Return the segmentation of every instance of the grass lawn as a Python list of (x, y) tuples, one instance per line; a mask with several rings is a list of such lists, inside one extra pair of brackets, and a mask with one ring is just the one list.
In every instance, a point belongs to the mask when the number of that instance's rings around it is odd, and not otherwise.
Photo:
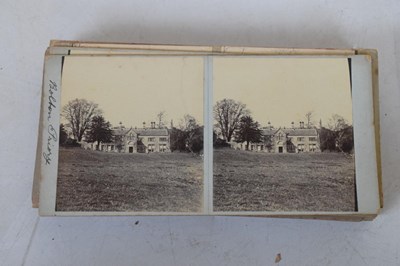
[(351, 211), (355, 211), (355, 170), (354, 159), (339, 153), (328, 153), (276, 154), (260, 153), (227, 149), (215, 149), (214, 154), (214, 211), (221, 211)]
[(61, 211), (146, 211), (169, 212), (196, 212), (202, 210), (203, 194), (203, 162), (201, 158), (184, 153), (167, 153), (133, 154), (109, 153), (85, 150), (78, 148), (60, 148), (60, 153), (57, 184), (56, 210)]

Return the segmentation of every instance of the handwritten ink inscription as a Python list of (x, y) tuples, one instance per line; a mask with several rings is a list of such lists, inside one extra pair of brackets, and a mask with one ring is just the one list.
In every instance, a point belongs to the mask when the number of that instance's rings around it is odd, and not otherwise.
[(48, 135), (46, 148), (44, 153), (43, 151), (43, 156), (45, 160), (46, 165), (49, 165), (51, 162), (52, 158), (52, 154), (53, 154), (52, 150), (54, 146), (57, 141), (57, 132), (53, 126), (54, 125), (49, 125), (47, 131)]
[(50, 80), (49, 83), (49, 88), (48, 92), (49, 94), (48, 98), (47, 119), (50, 122), (47, 128), (47, 141), (45, 151), (43, 152), (43, 156), (46, 165), (50, 165), (52, 161), (53, 153), (53, 149), (56, 143), (57, 143), (58, 137), (57, 131), (53, 125), (50, 121), (53, 115), (54, 110), (56, 107), (57, 102), (55, 97), (54, 94), (58, 89), (57, 85), (54, 81)]
[(49, 81), (49, 85), (48, 108), (48, 114), (47, 119), (49, 122), (52, 116), (53, 110), (56, 106), (56, 99), (54, 96), (55, 91), (57, 91), (58, 90), (57, 85), (56, 83), (51, 80)]

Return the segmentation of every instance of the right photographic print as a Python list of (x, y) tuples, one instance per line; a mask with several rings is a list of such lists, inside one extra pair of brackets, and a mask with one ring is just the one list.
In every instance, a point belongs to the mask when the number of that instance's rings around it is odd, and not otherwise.
[(332, 58), (314, 57), (254, 57), (250, 56), (226, 57), (213, 57), (213, 212), (239, 212), (243, 211), (264, 212), (285, 212), (289, 211), (308, 212), (357, 212), (357, 205), (352, 110), (351, 77), (351, 60), (343, 57)]

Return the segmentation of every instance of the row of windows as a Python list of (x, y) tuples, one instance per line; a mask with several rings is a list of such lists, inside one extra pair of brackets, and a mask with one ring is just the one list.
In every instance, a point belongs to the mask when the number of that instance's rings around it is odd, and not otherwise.
[[(157, 138), (153, 137), (148, 137), (148, 142), (155, 142), (155, 139)], [(161, 137), (160, 136), (159, 141), (161, 142), (165, 141), (164, 142), (168, 140), (166, 137)]]
[[(315, 144), (309, 144), (309, 151), (313, 152), (317, 150), (317, 145)], [(305, 145), (303, 144), (298, 144), (297, 147), (298, 151), (305, 151)]]
[[(308, 137), (309, 141), (317, 141), (317, 138), (315, 137), (309, 137), (309, 139)], [(304, 141), (305, 139), (305, 137), (297, 137), (297, 141)]]
[[(263, 151), (264, 149), (264, 145), (253, 145), (253, 144), (249, 146), (249, 150), (254, 151)], [(315, 144), (309, 144), (309, 151), (312, 152), (318, 151), (317, 150), (317, 145)], [(305, 144), (298, 144), (297, 146), (297, 150), (301, 152), (303, 152), (307, 149), (305, 149)], [(294, 146), (289, 146), (288, 148), (287, 146), (288, 152), (289, 150), (293, 151), (295, 150)], [(242, 143), (241, 147), (242, 149), (246, 147)]]
[[(249, 145), (249, 150), (253, 151), (257, 150), (258, 151), (263, 151), (264, 149), (264, 145), (260, 145), (253, 144)], [(246, 144), (241, 143), (240, 146), (241, 149), (246, 149)]]
[[(165, 144), (160, 144), (159, 147), (159, 151), (162, 152), (166, 152), (167, 150), (167, 145)], [(148, 152), (154, 152), (155, 150), (155, 144), (148, 144), (147, 149), (148, 147)]]
[(263, 151), (264, 150), (264, 146), (262, 145), (251, 145), (250, 148), (251, 151), (258, 150), (259, 151)]
[[(277, 140), (279, 141), (283, 141), (285, 136), (282, 134), (280, 134), (276, 136)], [(315, 137), (308, 137), (309, 141), (317, 141), (317, 138)], [(304, 141), (305, 139), (305, 137), (297, 137), (297, 141)], [(268, 138), (270, 140), (272, 140), (272, 138), (270, 135)], [(267, 139), (267, 137), (265, 138)]]
[[(99, 150), (104, 151), (114, 151), (114, 145), (100, 145)], [(97, 150), (97, 145), (95, 147)]]
[[(124, 137), (127, 140), (134, 140), (135, 138), (135, 136), (131, 134)], [(153, 142), (157, 139), (154, 137), (149, 137), (146, 139), (150, 142)], [(159, 141), (163, 142), (161, 141), (168, 141), (168, 138), (166, 137), (160, 137), (159, 140)], [(121, 137), (120, 138), (121, 140)]]
[(167, 145), (165, 144), (160, 144), (159, 147), (160, 152), (166, 152), (167, 150)]
[(310, 144), (309, 146), (309, 150), (312, 151), (312, 152), (317, 150), (316, 144)]

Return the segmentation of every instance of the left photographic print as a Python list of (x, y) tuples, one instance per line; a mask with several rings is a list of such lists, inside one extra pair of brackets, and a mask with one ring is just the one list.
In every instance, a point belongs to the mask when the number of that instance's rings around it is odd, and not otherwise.
[(203, 58), (194, 56), (66, 56), (63, 63), (61, 85), (61, 99), (58, 170), (56, 196), (56, 211), (79, 212), (116, 212), (199, 213), (203, 212), (203, 182), (204, 178), (203, 169)]

